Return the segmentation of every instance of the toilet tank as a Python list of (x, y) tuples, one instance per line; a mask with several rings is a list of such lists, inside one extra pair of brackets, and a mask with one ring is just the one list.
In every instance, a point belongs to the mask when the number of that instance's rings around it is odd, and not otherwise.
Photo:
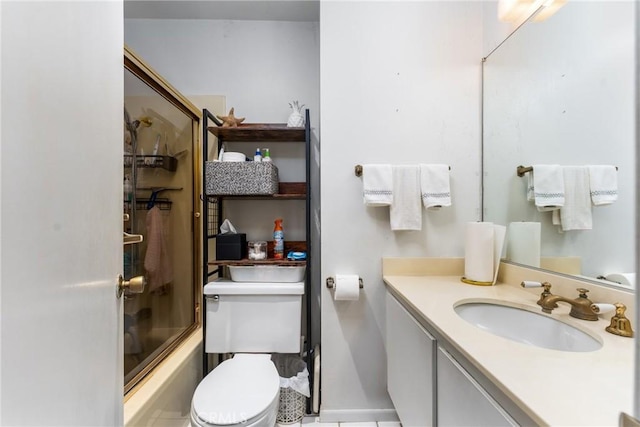
[(206, 309), (205, 350), (208, 353), (246, 352), (251, 353), (298, 353), (300, 349), (302, 298), (304, 291), (304, 283), (269, 283), (233, 282), (223, 278), (205, 285), (204, 290)]

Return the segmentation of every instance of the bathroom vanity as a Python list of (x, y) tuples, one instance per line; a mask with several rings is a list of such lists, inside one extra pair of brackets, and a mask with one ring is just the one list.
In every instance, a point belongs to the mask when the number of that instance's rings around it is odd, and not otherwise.
[[(463, 319), (454, 308), (466, 303), (480, 302), (502, 304), (538, 314), (541, 308), (536, 304), (542, 288), (522, 289), (519, 285), (521, 280), (547, 280), (553, 284), (552, 293), (572, 298), (578, 297), (575, 287), (588, 287), (593, 302), (622, 302), (630, 308), (629, 318), (633, 319), (633, 294), (583, 283), (577, 286), (573, 279), (511, 265), (502, 265), (498, 284), (494, 286), (474, 286), (460, 282), (464, 261), (459, 259), (420, 261), (385, 259), (383, 263), (383, 278), (386, 284), (386, 334), (388, 390), (404, 426), (453, 425), (496, 426), (507, 425), (617, 425), (620, 411), (630, 412), (632, 406), (633, 372), (633, 339), (616, 336), (605, 331), (613, 312), (603, 315), (596, 321), (579, 320), (569, 316), (570, 305), (562, 303), (548, 316), (583, 332), (597, 343), (599, 348), (586, 351), (561, 351), (521, 343), (489, 333)], [(518, 325), (525, 336), (531, 331), (527, 321)]]

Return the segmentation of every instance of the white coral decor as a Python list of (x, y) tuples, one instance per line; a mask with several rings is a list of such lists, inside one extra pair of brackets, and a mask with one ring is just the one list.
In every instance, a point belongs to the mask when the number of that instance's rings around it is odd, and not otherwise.
[(305, 120), (301, 112), (301, 110), (304, 105), (299, 105), (298, 101), (294, 101), (289, 104), (293, 111), (290, 115), (287, 122), (287, 127), (304, 127), (305, 124)]

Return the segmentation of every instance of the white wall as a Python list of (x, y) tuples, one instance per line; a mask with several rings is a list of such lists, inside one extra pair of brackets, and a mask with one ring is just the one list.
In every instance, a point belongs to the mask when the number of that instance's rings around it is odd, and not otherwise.
[[(393, 256), (463, 256), (463, 223), (480, 219), (480, 62), (482, 55), (482, 2), (321, 2), (320, 28), (322, 176), (321, 180), (322, 216), (322, 279), (337, 273), (357, 273), (364, 279), (364, 288), (358, 302), (335, 302), (326, 287), (322, 291), (322, 420), (368, 420), (393, 418), (393, 407), (386, 390), (384, 334), (384, 285), (381, 279), (381, 258)], [(453, 207), (423, 213), (423, 229), (419, 232), (391, 232), (389, 226), (389, 214), (387, 208), (367, 208), (362, 204), (362, 181), (354, 176), (354, 165), (384, 162), (395, 164), (444, 163), (451, 165)]]
[[(225, 95), (228, 108), (234, 107), (236, 116), (246, 118), (246, 123), (285, 123), (291, 111), (289, 103), (295, 99), (310, 109), (312, 127), (317, 137), (319, 114), (319, 83), (318, 24), (313, 22), (195, 20), (166, 20), (126, 19), (125, 24), (125, 42), (179, 91), (186, 95)], [(305, 240), (304, 222), (299, 221), (297, 211), (304, 208), (303, 201), (269, 202), (258, 205), (261, 213), (257, 220), (253, 213), (256, 209), (256, 202), (235, 201), (227, 204), (226, 212), (240, 231), (246, 232), (248, 239), (272, 240), (273, 220), (280, 216), (285, 218), (285, 238), (289, 240)], [(278, 143), (269, 147), (281, 181), (304, 181), (304, 147), (300, 144)], [(234, 151), (242, 151), (251, 156), (258, 146), (247, 144), (235, 144), (230, 148)]]

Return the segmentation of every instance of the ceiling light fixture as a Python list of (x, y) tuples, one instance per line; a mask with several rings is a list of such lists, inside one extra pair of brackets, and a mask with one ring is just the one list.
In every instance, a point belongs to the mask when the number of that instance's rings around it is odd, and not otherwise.
[(503, 22), (519, 23), (524, 21), (535, 13), (532, 20), (535, 22), (543, 21), (551, 16), (567, 2), (567, 0), (498, 0), (498, 19)]

